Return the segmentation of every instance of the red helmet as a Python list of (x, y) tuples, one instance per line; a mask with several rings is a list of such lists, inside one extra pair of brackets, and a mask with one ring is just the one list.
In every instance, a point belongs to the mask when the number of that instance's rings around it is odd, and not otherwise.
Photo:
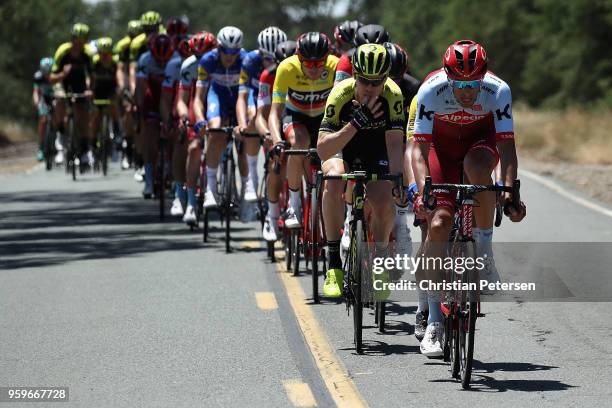
[(176, 45), (175, 47), (176, 49), (183, 59), (187, 58), (192, 55), (192, 52), (189, 45), (189, 36), (185, 35), (181, 36), (178, 36), (176, 40), (175, 41)]
[(188, 30), (188, 24), (181, 19), (177, 18), (170, 18), (166, 25), (166, 31), (169, 36), (175, 36), (186, 35)]
[(150, 51), (152, 55), (156, 61), (165, 63), (172, 57), (174, 50), (173, 43), (171, 39), (168, 35), (164, 34), (157, 34), (151, 39), (150, 44)]
[(201, 31), (192, 36), (189, 41), (189, 46), (193, 54), (198, 55), (202, 55), (207, 52), (217, 47), (218, 43), (216, 38), (211, 32)]
[(482, 79), (487, 71), (487, 59), (485, 50), (481, 45), (471, 40), (460, 40), (449, 46), (445, 53), (443, 60), (444, 69), (449, 79), (466, 81)]

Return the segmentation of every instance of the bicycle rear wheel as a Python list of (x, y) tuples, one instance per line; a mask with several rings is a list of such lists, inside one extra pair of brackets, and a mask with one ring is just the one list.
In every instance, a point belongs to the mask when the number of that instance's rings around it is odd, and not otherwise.
[(165, 154), (165, 144), (164, 139), (160, 138), (159, 141), (159, 146), (158, 183), (159, 205), (159, 213), (160, 221), (163, 221), (165, 217)]
[(76, 137), (74, 131), (74, 120), (71, 116), (68, 121), (67, 128), (67, 132), (69, 140), (70, 151), (68, 157), (66, 159), (68, 164), (71, 168), (72, 177), (73, 181), (76, 181), (76, 157), (77, 159)]
[(110, 138), (108, 117), (105, 113), (102, 118), (101, 131), (101, 137), (102, 137), (100, 149), (101, 153), (102, 174), (106, 177), (108, 168), (108, 160), (110, 143), (109, 142)]
[(467, 302), (462, 308), (461, 318), (459, 323), (459, 334), (460, 362), (461, 367), (460, 371), (462, 388), (467, 389), (470, 387), (470, 383), (473, 363), (474, 343), (476, 331), (477, 306), (477, 302)]
[(293, 262), (292, 266), (293, 276), (299, 276), (300, 252), (300, 230), (296, 229), (291, 235), (292, 239), (291, 240), (291, 248), (293, 255)]

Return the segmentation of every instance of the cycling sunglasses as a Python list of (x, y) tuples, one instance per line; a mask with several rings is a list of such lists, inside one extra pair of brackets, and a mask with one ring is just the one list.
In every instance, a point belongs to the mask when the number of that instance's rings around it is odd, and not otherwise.
[(311, 69), (316, 68), (320, 68), (324, 66), (326, 61), (327, 60), (324, 59), (320, 60), (301, 60), (301, 63), (307, 68)]
[(452, 88), (459, 89), (477, 89), (481, 88), (482, 80), (463, 81), (457, 80), (450, 80), (449, 78), (449, 84)]
[(220, 47), (220, 49), (224, 54), (231, 55), (235, 55), (239, 53), (240, 51), (240, 49), (239, 48), (233, 49), (232, 48)]
[(381, 85), (385, 82), (387, 78), (386, 77), (378, 79), (371, 79), (361, 76), (357, 75), (356, 78), (359, 83), (363, 85), (374, 87), (377, 87)]

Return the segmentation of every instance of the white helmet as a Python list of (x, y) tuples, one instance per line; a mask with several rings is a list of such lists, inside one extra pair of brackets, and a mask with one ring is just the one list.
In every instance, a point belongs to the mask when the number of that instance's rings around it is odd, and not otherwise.
[(233, 26), (227, 26), (222, 28), (219, 32), (217, 36), (218, 41), (220, 46), (230, 49), (238, 49), (242, 48), (243, 35), (242, 31), (238, 28)]
[(274, 26), (270, 26), (261, 31), (258, 36), (257, 40), (260, 51), (265, 54), (273, 57), (278, 44), (287, 40), (287, 36), (286, 33), (277, 27)]

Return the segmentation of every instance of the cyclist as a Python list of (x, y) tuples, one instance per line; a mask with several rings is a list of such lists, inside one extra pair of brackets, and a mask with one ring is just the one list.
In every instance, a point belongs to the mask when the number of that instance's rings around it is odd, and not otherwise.
[[(76, 23), (71, 30), (71, 41), (61, 44), (56, 51), (50, 79), (52, 84), (56, 84), (54, 89), (56, 100), (56, 126), (60, 133), (64, 134), (64, 123), (66, 119), (65, 92), (80, 93), (89, 93), (89, 76), (91, 72), (92, 56), (86, 44), (89, 33), (89, 28), (86, 24)], [(80, 139), (81, 164), (88, 164), (94, 155), (89, 149), (90, 139), (87, 101), (83, 98), (76, 100), (73, 108), (75, 123)], [(56, 163), (63, 163), (63, 146), (61, 142), (56, 144), (57, 153), (56, 158)]]
[[(165, 31), (160, 14), (154, 11), (147, 11), (142, 15), (140, 20), (142, 33), (138, 35), (131, 41), (130, 46), (129, 85), (130, 95), (135, 95), (138, 62), (140, 57), (148, 50), (148, 41), (154, 35)], [(136, 117), (135, 121), (139, 131), (134, 134), (135, 144), (135, 172), (134, 176), (135, 180), (140, 182), (144, 181), (143, 153), (145, 142), (143, 133), (144, 131), (143, 118), (138, 111), (134, 112)], [(138, 106), (137, 102), (135, 108), (137, 111)]]
[[(365, 44), (358, 47), (353, 57), (353, 78), (346, 80), (335, 86), (327, 101), (324, 117), (319, 134), (317, 149), (323, 162), (322, 169), (326, 175), (341, 174), (357, 169), (375, 173), (401, 173), (405, 115), (401, 90), (388, 76), (391, 64), (388, 53), (381, 44)], [(339, 297), (342, 293), (343, 272), (339, 250), (344, 211), (342, 196), (345, 187), (343, 181), (327, 180), (324, 187), (322, 200), (325, 231), (328, 242), (329, 262), (323, 293), (329, 297)], [(394, 208), (391, 183), (386, 181), (367, 183), (368, 204), (372, 211), (369, 225), (376, 243), (376, 255), (382, 257), (387, 256), (389, 236), (394, 226)]]
[[(276, 74), (277, 66), (283, 61), (296, 53), (296, 41), (284, 41), (277, 45), (275, 52), (275, 64), (262, 71), (259, 81), (259, 89), (258, 94), (256, 123), (257, 129), (260, 134), (267, 135), (265, 146), (269, 149), (272, 144), (268, 123), (270, 109), (272, 102), (272, 91)], [(266, 188), (268, 195), (268, 210), (264, 221), (263, 232), (263, 237), (266, 241), (273, 242), (277, 240), (278, 236), (278, 226), (277, 222), (280, 215), (279, 199), (279, 195), (281, 187), (281, 176), (273, 171), (273, 164), (269, 163), (269, 170)], [(280, 173), (284, 173), (284, 162), (283, 167)]]
[(349, 49), (340, 59), (336, 71), (335, 82), (337, 83), (352, 76), (352, 56), (357, 47), (361, 45), (370, 43), (381, 44), (390, 40), (390, 35), (383, 26), (375, 24), (370, 24), (358, 27), (354, 33), (353, 43), (355, 48)]
[[(488, 70), (486, 52), (481, 45), (470, 40), (461, 40), (450, 45), (443, 56), (443, 68), (429, 74), (417, 95), (416, 115), (414, 126), (414, 148), (412, 152), (412, 165), (419, 191), (423, 191), (425, 176), (431, 175), (433, 183), (458, 183), (460, 179), (461, 162), (469, 184), (492, 184), (491, 173), (500, 159), (502, 179), (506, 186), (512, 186), (517, 174), (517, 160), (514, 138), (510, 88), (505, 82)], [(418, 213), (426, 216), (428, 228), (424, 251), (426, 257), (443, 257), (445, 245), (452, 227), (455, 205), (453, 193), (447, 190), (436, 190), (437, 206), (433, 211), (425, 210), (417, 196), (416, 205)], [(476, 196), (479, 205), (474, 207), (476, 226), (473, 231), (476, 247), (476, 256), (485, 258), (485, 269), (479, 278), (491, 281), (498, 280), (492, 255), (491, 243), (495, 196), (493, 192), (482, 192)], [(428, 297), (429, 314), (427, 330), (421, 344), (421, 352), (429, 357), (442, 355), (443, 320), (439, 302), (441, 293), (429, 290)], [(502, 201), (508, 206), (510, 219), (515, 222), (521, 221), (527, 212), (523, 202), (518, 209), (511, 206), (511, 194), (503, 193)], [(424, 270), (430, 280), (438, 280), (439, 270)]]
[(124, 95), (122, 102), (119, 106), (124, 132), (124, 148), (122, 154), (121, 168), (125, 170), (130, 167), (132, 159), (132, 145), (134, 137), (134, 125), (132, 113), (132, 101), (129, 84), (130, 44), (135, 37), (142, 33), (142, 29), (140, 20), (129, 20), (127, 27), (127, 34), (122, 39), (118, 41), (114, 48), (114, 54), (118, 57), (117, 68), (117, 79), (119, 91)]
[(37, 111), (38, 121), (39, 149), (37, 153), (37, 160), (40, 161), (44, 160), (44, 145), (45, 131), (47, 124), (51, 117), (53, 101), (53, 88), (50, 81), (51, 70), (54, 62), (52, 57), (45, 57), (40, 60), (39, 69), (34, 75), (32, 100), (34, 107)]
[[(243, 34), (241, 30), (233, 26), (226, 26), (221, 29), (217, 36), (219, 47), (207, 53), (201, 58), (198, 68), (198, 76), (194, 106), (194, 110), (196, 121), (194, 128), (197, 134), (202, 135), (207, 123), (209, 128), (217, 128), (224, 124), (233, 122), (236, 103), (238, 95), (239, 79), (242, 62), (246, 55), (246, 51), (242, 48)], [(226, 134), (218, 132), (210, 132), (206, 146), (206, 165), (207, 187), (204, 200), (204, 208), (212, 208), (217, 206), (217, 169), (224, 149), (227, 143)]]
[(142, 150), (145, 174), (145, 184), (143, 192), (144, 198), (148, 199), (152, 197), (153, 191), (153, 169), (157, 158), (161, 116), (160, 109), (161, 87), (165, 77), (165, 67), (172, 58), (178, 58), (178, 54), (174, 51), (171, 38), (165, 34), (156, 34), (150, 39), (150, 50), (146, 52), (139, 58), (137, 82), (135, 96), (139, 110), (143, 117), (144, 122), (143, 131), (144, 141)]
[[(355, 47), (359, 47), (360, 45), (372, 43), (379, 44), (389, 41), (390, 35), (383, 26), (375, 24), (370, 24), (361, 27), (356, 30), (354, 37), (354, 43)], [(352, 209), (352, 185), (348, 184), (344, 196), (346, 211), (345, 219), (341, 241), (341, 250), (344, 252), (348, 250), (350, 241), (350, 224)], [(343, 80), (352, 76), (352, 56), (356, 48), (349, 50), (340, 60), (336, 71), (335, 84)], [(395, 218), (397, 223), (401, 222), (397, 219), (399, 216)]]
[[(119, 115), (116, 96), (117, 96), (118, 72), (118, 57), (112, 53), (113, 49), (113, 40), (109, 37), (102, 37), (97, 42), (97, 49), (98, 53), (93, 57), (92, 68), (92, 82), (91, 86), (94, 100), (107, 99), (111, 101), (110, 110), (110, 115), (112, 119), (113, 130), (116, 140), (120, 140)], [(100, 120), (100, 112), (94, 109), (92, 117), (92, 133), (94, 137), (97, 134)]]
[(354, 51), (354, 43), (355, 35), (358, 29), (364, 25), (356, 20), (350, 21), (346, 20), (334, 27), (334, 33), (335, 43), (336, 49), (340, 51), (342, 55), (347, 54), (351, 50), (352, 50), (350, 55), (348, 55), (349, 59)]
[[(272, 104), (269, 117), (269, 128), (274, 145), (282, 142), (281, 130), (293, 149), (305, 149), (315, 146), (319, 127), (322, 119), (326, 101), (333, 85), (334, 73), (338, 61), (337, 57), (330, 55), (330, 42), (325, 34), (318, 32), (308, 32), (298, 37), (296, 54), (282, 61), (278, 66), (273, 88)], [(289, 190), (289, 203), (286, 213), (285, 226), (289, 229), (301, 228), (301, 189), (304, 161), (304, 156), (290, 156), (287, 160), (287, 178)], [(286, 113), (283, 119), (283, 109)]]
[[(256, 104), (259, 88), (259, 80), (262, 70), (274, 65), (275, 51), (278, 44), (288, 39), (286, 33), (277, 27), (272, 26), (266, 28), (259, 33), (257, 38), (258, 49), (248, 53), (243, 61), (241, 69), (239, 93), (236, 108), (237, 119), (240, 130), (255, 130), (254, 121), (256, 110)], [(244, 198), (246, 202), (255, 202), (257, 198), (258, 174), (257, 169), (258, 155), (260, 148), (260, 140), (248, 138), (244, 142), (247, 168), (242, 170), (243, 178)], [(249, 176), (244, 177), (245, 173)]]
[[(172, 163), (178, 163), (175, 167), (175, 197), (170, 211), (172, 216), (183, 216), (183, 222), (192, 223), (197, 220), (195, 209), (197, 204), (196, 193), (196, 185), (200, 170), (202, 147), (200, 141), (192, 127), (184, 128), (186, 123), (195, 123), (195, 118), (193, 108), (196, 86), (197, 70), (201, 56), (217, 47), (218, 43), (214, 35), (205, 31), (194, 34), (189, 40), (189, 47), (193, 54), (182, 63), (180, 74), (180, 83), (177, 98), (177, 111), (179, 118), (179, 128), (187, 133), (187, 141), (179, 141), (175, 147), (175, 152)], [(183, 207), (187, 201), (187, 207), (183, 215)]]
[(185, 154), (183, 154), (184, 149), (177, 136), (177, 123), (178, 115), (177, 111), (178, 99), (178, 86), (180, 79), (181, 66), (185, 60), (193, 55), (189, 46), (189, 36), (181, 34), (176, 34), (173, 42), (177, 50), (178, 56), (170, 60), (166, 66), (165, 71), (165, 78), (162, 84), (162, 90), (160, 110), (163, 126), (163, 131), (171, 142), (170, 146), (172, 161), (172, 174), (175, 178), (175, 183), (179, 184), (177, 177), (181, 180), (181, 187), (184, 183)]

